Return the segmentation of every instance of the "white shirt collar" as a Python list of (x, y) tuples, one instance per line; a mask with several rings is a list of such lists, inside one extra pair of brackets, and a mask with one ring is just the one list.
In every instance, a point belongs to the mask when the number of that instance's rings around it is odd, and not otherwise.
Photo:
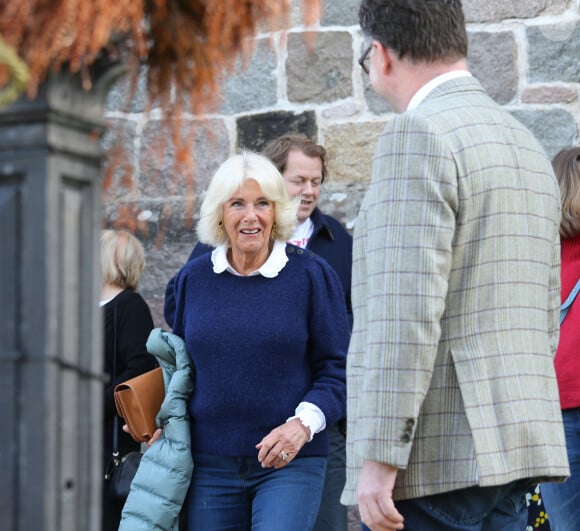
[[(264, 264), (257, 270), (246, 276), (252, 276), (261, 275), (267, 278), (275, 278), (284, 267), (288, 261), (286, 253), (286, 242), (275, 241), (272, 251)], [(229, 248), (225, 243), (215, 248), (211, 254), (211, 259), (213, 266), (213, 271), (218, 274), (228, 271), (230, 273), (237, 276), (242, 276), (230, 264), (227, 257), (227, 252)]]
[(414, 95), (411, 99), (406, 110), (410, 110), (415, 108), (420, 105), (423, 101), (435, 88), (452, 79), (464, 77), (471, 77), (471, 73), (465, 70), (456, 70), (439, 75), (434, 78), (421, 87)]
[(298, 224), (294, 234), (287, 242), (302, 248), (306, 248), (310, 238), (312, 236), (314, 229), (314, 225), (310, 217)]

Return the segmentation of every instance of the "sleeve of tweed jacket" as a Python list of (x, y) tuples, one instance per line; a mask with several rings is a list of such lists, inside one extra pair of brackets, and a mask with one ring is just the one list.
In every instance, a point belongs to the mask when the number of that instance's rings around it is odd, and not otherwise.
[(367, 321), (362, 380), (356, 415), (357, 427), (353, 435), (357, 453), (366, 459), (375, 460), (405, 469), (410, 454), (417, 418), (430, 383), (441, 332), (440, 321), (446, 300), (457, 206), (457, 172), (453, 158), (441, 143), (440, 137), (418, 118), (403, 114), (389, 122), (379, 141), (366, 208), (366, 243)]

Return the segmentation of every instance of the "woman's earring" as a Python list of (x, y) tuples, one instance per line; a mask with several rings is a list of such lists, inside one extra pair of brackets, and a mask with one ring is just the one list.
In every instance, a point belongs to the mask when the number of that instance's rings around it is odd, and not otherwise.
[(271, 239), (274, 240), (275, 240), (276, 236), (276, 223), (274, 222), (272, 227), (271, 234)]
[(218, 224), (217, 235), (218, 239), (222, 241), (224, 233), (223, 228), (223, 221), (220, 220)]

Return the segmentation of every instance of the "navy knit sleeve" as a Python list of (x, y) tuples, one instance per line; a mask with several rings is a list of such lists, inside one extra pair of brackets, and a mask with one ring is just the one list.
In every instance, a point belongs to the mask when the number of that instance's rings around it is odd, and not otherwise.
[(175, 276), (173, 280), (173, 304), (174, 306), (172, 324), (172, 332), (183, 339), (184, 337), (184, 325), (183, 321), (184, 317), (185, 295), (185, 287), (187, 283), (187, 277), (186, 269), (185, 265)]
[(340, 280), (334, 270), (324, 261), (316, 257), (309, 269), (310, 275), (309, 328), (309, 354), (313, 371), (313, 385), (303, 400), (317, 405), (325, 415), (327, 427), (346, 417), (346, 359), (350, 338), (350, 327), (347, 314), (344, 295)]
[[(169, 281), (166, 287), (164, 302), (164, 318), (167, 324), (172, 328), (174, 323), (176, 305), (175, 298), (175, 284), (177, 275), (176, 273)], [(214, 249), (207, 245), (198, 242), (192, 251), (186, 263), (190, 262), (196, 258), (212, 251)]]

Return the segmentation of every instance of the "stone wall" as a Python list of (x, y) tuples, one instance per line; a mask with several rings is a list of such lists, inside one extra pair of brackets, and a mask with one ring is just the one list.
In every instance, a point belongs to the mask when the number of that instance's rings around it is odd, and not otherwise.
[[(366, 190), (377, 136), (393, 112), (373, 91), (357, 63), (362, 50), (362, 36), (357, 20), (358, 0), (326, 0), (323, 14), (316, 30), (313, 51), (308, 50), (298, 1), (292, 13), (292, 26), (287, 33), (258, 35), (254, 54), (246, 66), (224, 81), (220, 106), (210, 116), (190, 116), (187, 126), (193, 128), (194, 138), (191, 148), (195, 163), (194, 186), (181, 174), (169, 170), (168, 160), (148, 156), (164, 141), (158, 114), (144, 112), (144, 83), (126, 111), (124, 105), (127, 83), (122, 81), (111, 91), (108, 101), (108, 118), (120, 127), (103, 139), (106, 150), (122, 144), (127, 148), (130, 163), (136, 170), (130, 187), (122, 186), (122, 168), (115, 172), (115, 180), (105, 194), (104, 225), (115, 225), (121, 212), (128, 207), (137, 221), (137, 235), (144, 241), (147, 251), (147, 264), (140, 291), (149, 303), (157, 326), (163, 326), (162, 306), (165, 283), (185, 261), (195, 242), (195, 214), (200, 196), (213, 172), (225, 158), (242, 147), (260, 149), (267, 140), (288, 130), (298, 130), (310, 135), (326, 146), (329, 154), (329, 178), (324, 186), (320, 202), (322, 209), (340, 219), (350, 230), (354, 225), (359, 205)], [(464, 4), (470, 40), (469, 68), (495, 99), (532, 130), (551, 157), (562, 147), (580, 141), (580, 0), (466, 0)], [(193, 205), (193, 223), (187, 215)]]

